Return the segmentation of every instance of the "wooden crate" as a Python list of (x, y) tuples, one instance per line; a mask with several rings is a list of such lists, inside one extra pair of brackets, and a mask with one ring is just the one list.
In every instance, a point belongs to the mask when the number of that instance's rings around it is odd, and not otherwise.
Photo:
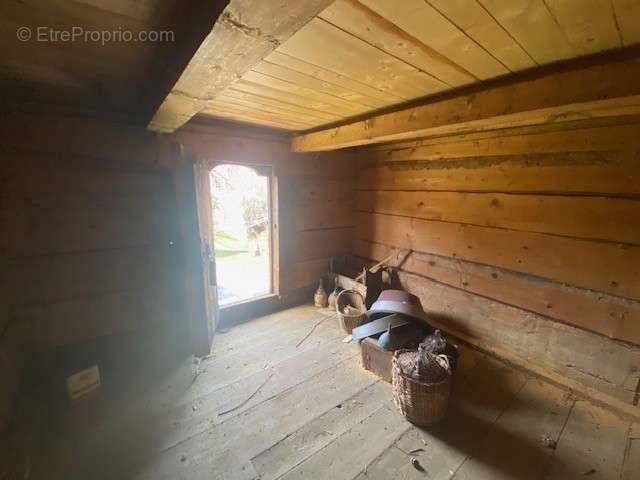
[(390, 384), (392, 380), (392, 360), (393, 352), (382, 349), (378, 344), (376, 339), (372, 338), (366, 338), (360, 343), (363, 368), (375, 374)]

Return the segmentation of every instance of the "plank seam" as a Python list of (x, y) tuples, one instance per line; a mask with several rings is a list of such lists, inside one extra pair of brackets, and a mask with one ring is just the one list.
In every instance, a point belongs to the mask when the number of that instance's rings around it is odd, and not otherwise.
[[(409, 99), (397, 95), (396, 93), (381, 89), (370, 85), (348, 76), (334, 71), (328, 68), (323, 66), (317, 65), (308, 61), (308, 59), (302, 59), (289, 53), (278, 52), (279, 54), (287, 56), (301, 62), (303, 62), (315, 68), (326, 71), (334, 75), (347, 79), (352, 82), (357, 83), (365, 87), (370, 88), (379, 92), (382, 94), (392, 96), (397, 98), (397, 102), (400, 103)], [(388, 102), (388, 100), (378, 99), (382, 101)], [(299, 73), (304, 73), (297, 70), (293, 70)]]
[[(388, 213), (377, 211), (356, 210), (357, 213), (376, 215), (383, 215), (388, 217), (407, 218), (407, 219), (423, 221), (476, 227), (502, 231), (530, 233), (537, 235), (542, 235), (552, 237), (563, 238), (580, 241), (584, 241), (602, 244), (615, 245), (622, 247), (627, 247), (636, 248), (640, 247), (640, 243), (636, 244), (617, 240), (610, 240), (594, 237), (578, 237), (553, 233), (502, 227), (447, 220), (418, 217), (407, 215)], [(361, 236), (357, 238), (363, 239)]]

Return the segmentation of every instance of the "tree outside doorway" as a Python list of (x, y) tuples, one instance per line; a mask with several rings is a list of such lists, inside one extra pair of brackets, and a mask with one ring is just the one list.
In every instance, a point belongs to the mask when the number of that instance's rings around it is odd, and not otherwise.
[(215, 256), (219, 303), (223, 306), (245, 301), (272, 293), (270, 194), (269, 176), (260, 176), (253, 168), (237, 165), (223, 164), (211, 169), (211, 188), (213, 207)]

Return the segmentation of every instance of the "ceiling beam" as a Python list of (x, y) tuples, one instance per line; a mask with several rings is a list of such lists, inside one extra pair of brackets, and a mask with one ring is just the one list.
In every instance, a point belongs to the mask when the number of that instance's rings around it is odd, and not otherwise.
[(501, 80), (440, 96), (409, 108), (382, 114), (336, 127), (294, 136), (292, 140), (292, 150), (298, 152), (313, 152), (402, 140), (476, 132), (524, 126), (567, 122), (586, 119), (640, 114), (640, 55), (637, 50), (614, 56), (586, 59)]
[(155, 113), (149, 125), (149, 129), (160, 132), (172, 132), (184, 124), (195, 115), (206, 108), (212, 100), (312, 19), (334, 0), (230, 0), (228, 4), (209, 33), (193, 56), (180, 77)]

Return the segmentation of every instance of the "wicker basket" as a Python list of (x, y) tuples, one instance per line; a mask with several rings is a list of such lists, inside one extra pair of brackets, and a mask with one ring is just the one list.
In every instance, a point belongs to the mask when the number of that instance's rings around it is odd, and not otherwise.
[[(336, 309), (341, 327), (346, 333), (351, 334), (353, 329), (357, 327), (362, 321), (365, 310), (365, 302), (362, 294), (354, 290), (343, 290), (338, 296), (336, 300)], [(358, 309), (358, 313), (353, 315), (344, 314), (344, 308), (349, 305)]]
[(393, 399), (395, 404), (408, 421), (418, 426), (426, 427), (435, 424), (444, 417), (450, 395), (452, 383), (452, 374), (446, 375), (443, 380), (433, 383), (422, 381), (406, 373), (401, 362), (401, 355), (406, 354), (416, 355), (415, 351), (403, 349), (394, 352), (392, 363), (392, 383)]

